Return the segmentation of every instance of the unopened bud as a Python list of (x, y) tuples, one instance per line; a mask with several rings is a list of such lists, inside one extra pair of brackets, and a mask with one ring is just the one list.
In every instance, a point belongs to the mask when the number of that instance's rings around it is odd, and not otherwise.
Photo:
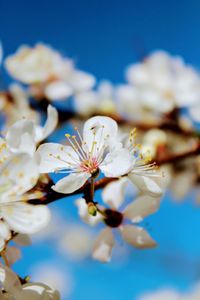
[(89, 215), (96, 216), (97, 212), (97, 208), (94, 203), (90, 202), (89, 204), (88, 202), (88, 211)]

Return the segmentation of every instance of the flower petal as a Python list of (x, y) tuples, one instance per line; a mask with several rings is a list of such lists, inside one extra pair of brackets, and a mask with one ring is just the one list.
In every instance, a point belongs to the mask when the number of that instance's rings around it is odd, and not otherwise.
[(127, 185), (127, 178), (122, 178), (120, 179), (110, 183), (103, 189), (102, 196), (103, 201), (107, 204), (113, 209), (117, 209), (120, 207), (124, 200), (125, 194), (125, 189)]
[(133, 158), (130, 153), (127, 149), (121, 148), (123, 149), (121, 149), (108, 153), (103, 162), (100, 166), (100, 168), (105, 175), (105, 176), (110, 177), (118, 177), (128, 173), (131, 169), (133, 165)]
[(58, 182), (51, 188), (57, 192), (67, 194), (71, 193), (77, 190), (83, 186), (87, 180), (87, 179), (91, 177), (92, 176), (88, 173), (74, 173), (72, 174), (71, 174), (58, 181)]
[(139, 222), (143, 220), (143, 218), (157, 211), (160, 205), (160, 198), (158, 197), (151, 197), (147, 195), (142, 195), (138, 197), (135, 200), (125, 208), (124, 212), (124, 216), (129, 219), (133, 222)]
[(5, 222), (1, 221), (0, 222), (0, 237), (4, 239), (4, 240), (8, 240), (11, 236), (11, 234), (9, 228)]
[(57, 171), (65, 169), (71, 168), (71, 164), (74, 164), (75, 161), (79, 160), (78, 156), (71, 146), (63, 146), (62, 144), (52, 143), (47, 143), (43, 144), (37, 149), (36, 154), (36, 159), (38, 163), (39, 167), (39, 172), (42, 173), (48, 173)]
[(86, 144), (89, 151), (93, 148), (94, 138), (94, 132), (95, 134), (95, 141), (97, 144), (97, 146), (100, 150), (103, 146), (107, 145), (111, 146), (116, 140), (118, 129), (117, 123), (112, 119), (108, 117), (99, 116), (95, 116), (86, 121), (84, 125), (83, 132), (83, 139)]
[(98, 223), (102, 220), (102, 216), (101, 214), (97, 212), (96, 216), (93, 216), (88, 213), (88, 207), (85, 201), (85, 199), (81, 198), (77, 200), (76, 201), (76, 205), (78, 208), (78, 212), (81, 219), (86, 223), (92, 226), (96, 225)]
[(1, 212), (4, 219), (8, 224), (11, 229), (17, 232), (27, 234), (32, 234), (39, 231), (45, 227), (46, 227), (49, 222), (50, 218), (50, 213), (49, 208), (43, 205), (34, 205), (28, 204), (26, 203), (18, 202), (16, 203), (12, 203), (12, 207), (11, 205), (3, 205), (1, 208)]
[(21, 291), (21, 284), (19, 279), (17, 275), (9, 268), (5, 266), (0, 265), (0, 284), (1, 282), (4, 288), (7, 292), (12, 294), (15, 295)]
[(44, 123), (44, 127), (38, 126), (38, 129), (36, 126), (36, 141), (39, 142), (43, 140), (47, 137), (53, 132), (57, 125), (58, 121), (58, 113), (56, 109), (53, 106), (49, 105), (47, 111), (47, 119), (45, 125)]
[(24, 285), (23, 284), (23, 289), (19, 296), (19, 297), (20, 298), (16, 297), (16, 300), (28, 300), (26, 299), (35, 300), (59, 300), (61, 299), (58, 291), (53, 289), (46, 285), (42, 283), (29, 283)]
[(8, 145), (12, 152), (27, 153), (31, 154), (32, 155), (35, 149), (35, 129), (34, 124), (32, 121), (26, 120), (20, 120), (15, 123), (11, 126), (9, 128), (6, 135), (6, 140)]
[(129, 173), (128, 177), (142, 192), (147, 193), (151, 196), (158, 196), (162, 195), (163, 192), (162, 187), (162, 183), (158, 181), (162, 181), (160, 177), (148, 176), (143, 176), (132, 173)]
[(2, 190), (1, 192), (10, 194), (15, 193), (20, 194), (20, 195), (34, 187), (38, 179), (39, 175), (38, 171), (38, 167), (36, 163), (29, 155), (25, 154), (18, 154), (14, 155), (0, 167), (0, 183)]
[(66, 83), (68, 82), (62, 81), (56, 81), (48, 84), (45, 88), (44, 92), (46, 97), (51, 100), (55, 101), (56, 100), (64, 100), (69, 97), (73, 94), (73, 89)]
[(111, 259), (111, 255), (112, 249), (115, 243), (111, 228), (107, 228), (109, 227), (106, 228), (102, 230), (97, 238), (94, 243), (93, 250), (93, 255), (92, 253), (93, 258), (102, 262), (109, 262)]
[(71, 78), (70, 83), (72, 87), (75, 91), (75, 93), (78, 92), (82, 92), (86, 91), (90, 89), (94, 86), (96, 81), (94, 76), (88, 73), (81, 71), (76, 71), (72, 74)]
[(156, 243), (145, 230), (141, 227), (129, 225), (125, 225), (120, 228), (122, 236), (123, 239), (129, 244), (135, 247), (140, 249), (151, 248), (155, 247), (157, 245)]

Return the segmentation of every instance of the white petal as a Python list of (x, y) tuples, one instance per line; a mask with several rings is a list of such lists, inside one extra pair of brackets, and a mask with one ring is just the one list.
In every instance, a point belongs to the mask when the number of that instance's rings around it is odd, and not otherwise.
[(27, 246), (31, 245), (31, 240), (30, 236), (26, 234), (20, 234), (22, 233), (18, 234), (17, 233), (16, 237), (14, 237), (13, 241), (18, 245), (23, 246)]
[(105, 144), (109, 145), (113, 144), (116, 138), (118, 129), (117, 123), (112, 119), (108, 117), (98, 116), (91, 118), (85, 122), (83, 130), (83, 140), (85, 141), (89, 151), (91, 151), (94, 140), (94, 131), (95, 133), (95, 140), (97, 143), (97, 147), (100, 148)]
[(85, 172), (83, 173), (74, 173), (67, 176), (57, 182), (53, 187), (51, 188), (57, 192), (67, 194), (71, 193), (77, 190), (83, 186), (87, 180), (88, 179), (89, 179), (91, 175), (89, 173), (85, 173)]
[(143, 218), (155, 212), (159, 209), (160, 203), (160, 198), (158, 197), (151, 197), (147, 195), (142, 195), (138, 197), (134, 200), (134, 201), (125, 208), (124, 212), (124, 216), (129, 219), (133, 222), (139, 222), (143, 220)]
[(10, 231), (6, 223), (2, 221), (0, 221), (0, 237), (4, 239), (5, 240), (6, 240), (10, 239), (11, 235)]
[[(39, 127), (40, 131), (41, 131), (39, 135), (38, 134), (38, 138), (36, 134), (36, 138), (37, 142), (39, 142), (47, 137), (53, 132), (57, 125), (58, 121), (58, 113), (56, 109), (53, 106), (49, 105), (47, 111), (47, 119), (45, 125), (44, 123), (44, 127)], [(37, 135), (37, 131), (36, 129), (36, 133)]]
[(76, 205), (78, 208), (78, 212), (81, 219), (86, 223), (92, 226), (96, 225), (98, 223), (102, 220), (102, 216), (101, 214), (97, 212), (96, 216), (93, 216), (88, 213), (88, 207), (85, 201), (85, 199), (81, 198), (77, 200), (76, 201)]
[(57, 291), (42, 283), (30, 283), (23, 285), (23, 289), (21, 293), (16, 298), (16, 300), (28, 300), (26, 299), (33, 300), (59, 300), (61, 299), (58, 291)]
[(20, 259), (22, 255), (21, 256), (21, 252), (19, 248), (12, 246), (7, 246), (5, 252), (5, 254), (7, 258), (9, 265), (10, 266), (11, 266)]
[(80, 93), (74, 96), (74, 103), (76, 111), (81, 114), (86, 116), (91, 114), (98, 110), (99, 106), (99, 103), (98, 98), (96, 92), (92, 91), (88, 91)]
[(19, 292), (21, 291), (21, 284), (18, 277), (12, 270), (5, 266), (0, 265), (0, 281), (2, 284), (4, 288), (7, 292), (12, 294), (15, 295)]
[(29, 155), (25, 154), (17, 154), (12, 156), (9, 160), (2, 165), (0, 169), (0, 182), (2, 189), (2, 193), (5, 192), (9, 192), (9, 194), (12, 194), (12, 192), (19, 193), (17, 194), (22, 194), (27, 191), (34, 187), (37, 181), (39, 176), (37, 164), (36, 163)]
[(133, 158), (130, 153), (127, 149), (121, 148), (123, 149), (118, 150), (108, 153), (103, 162), (100, 166), (100, 168), (105, 175), (105, 176), (110, 177), (118, 177), (128, 173), (132, 168), (133, 164)]
[(25, 203), (19, 202), (16, 203), (13, 203), (11, 207), (11, 205), (6, 206), (6, 205), (1, 207), (1, 212), (3, 217), (8, 224), (11, 229), (19, 233), (32, 234), (41, 230), (46, 227), (49, 222), (50, 218), (50, 213), (49, 208), (43, 205), (33, 205)]
[(6, 136), (6, 140), (9, 147), (13, 152), (22, 152), (29, 153), (31, 156), (34, 151), (35, 147), (35, 129), (34, 124), (32, 121), (26, 120), (20, 120), (12, 125), (8, 130)]
[(45, 88), (45, 90), (44, 92), (46, 97), (51, 100), (64, 100), (69, 97), (73, 94), (73, 89), (66, 83), (68, 82), (60, 81), (50, 82)]
[(123, 239), (128, 243), (133, 246), (140, 249), (151, 248), (155, 247), (156, 245), (156, 243), (145, 230), (141, 227), (129, 225), (125, 225), (120, 228)]
[(92, 253), (93, 258), (102, 262), (109, 262), (111, 258), (111, 255), (112, 249), (115, 243), (113, 233), (112, 235), (112, 231), (110, 228), (107, 228), (103, 229), (96, 240), (95, 240), (93, 248), (93, 255)]
[(142, 192), (147, 193), (151, 196), (158, 196), (162, 195), (163, 191), (161, 185), (162, 187), (162, 183), (160, 182), (162, 179), (158, 177), (150, 176), (145, 176), (137, 175), (133, 173), (129, 173), (128, 177)]
[(36, 154), (36, 159), (38, 163), (39, 167), (39, 172), (42, 173), (47, 173), (54, 172), (58, 170), (68, 169), (71, 168), (71, 163), (73, 163), (79, 159), (75, 151), (69, 146), (63, 146), (62, 144), (52, 143), (47, 143), (43, 144), (37, 149)]
[(80, 71), (75, 71), (73, 74), (72, 79), (71, 77), (70, 83), (72, 87), (75, 91), (75, 93), (77, 92), (81, 92), (86, 91), (90, 89), (94, 86), (95, 82), (96, 81), (94, 76), (88, 73)]
[(120, 179), (110, 183), (103, 189), (102, 196), (103, 201), (107, 204), (112, 208), (114, 209), (118, 209), (120, 207), (124, 200), (125, 194), (125, 189), (127, 185), (127, 178), (122, 178)]
[(0, 252), (4, 249), (5, 245), (5, 241), (1, 236), (0, 238)]

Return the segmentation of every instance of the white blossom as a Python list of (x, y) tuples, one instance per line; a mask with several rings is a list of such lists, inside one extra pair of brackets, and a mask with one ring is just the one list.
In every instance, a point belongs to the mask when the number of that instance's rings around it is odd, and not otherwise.
[(58, 121), (58, 115), (57, 111), (53, 106), (49, 105), (47, 111), (47, 119), (43, 127), (31, 120), (23, 119), (18, 121), (8, 128), (6, 135), (6, 141), (9, 148), (13, 153), (28, 153), (32, 157), (36, 149), (38, 143), (39, 143), (46, 138), (53, 132), (57, 125)]
[(30, 93), (39, 98), (45, 97), (50, 100), (63, 100), (74, 94), (86, 91), (92, 88), (95, 83), (95, 78), (91, 75), (75, 68), (72, 60), (62, 57), (59, 52), (41, 43), (32, 47), (22, 46), (18, 49), (17, 53), (8, 57), (5, 62), (6, 69), (10, 74), (12, 76), (23, 83), (30, 85)]
[[(107, 185), (102, 195), (104, 203), (108, 205), (111, 208), (103, 210), (101, 217), (101, 221), (102, 219), (108, 227), (102, 230), (99, 235), (96, 239), (94, 243), (93, 250), (93, 258), (99, 260), (103, 262), (109, 262), (111, 258), (111, 254), (113, 246), (115, 245), (115, 241), (113, 233), (113, 228), (118, 228), (124, 241), (133, 246), (140, 249), (151, 248), (156, 246), (156, 243), (146, 231), (140, 226), (137, 224), (140, 222), (147, 216), (157, 211), (159, 207), (160, 203), (160, 198), (148, 196), (144, 194), (139, 196), (132, 202), (125, 207), (121, 213), (120, 208), (125, 200), (124, 193), (117, 193), (116, 191), (120, 190), (126, 184), (126, 180), (127, 179), (123, 178), (117, 182), (113, 182)], [(78, 203), (79, 214), (83, 221), (85, 221), (93, 226), (96, 218), (98, 223), (100, 220), (100, 216), (88, 216), (88, 210), (85, 209), (85, 213), (83, 215), (83, 209), (85, 206), (85, 200), (81, 198)], [(116, 218), (113, 224), (112, 221), (106, 221), (114, 215), (118, 218), (116, 222)]]
[(53, 289), (46, 285), (41, 283), (27, 283), (22, 285), (18, 277), (12, 270), (7, 267), (0, 265), (0, 283), (2, 290), (3, 288), (4, 293), (0, 292), (0, 296), (2, 300), (25, 300), (29, 299), (30, 300), (60, 300), (60, 298), (59, 294), (57, 290)]
[(118, 177), (128, 172), (131, 166), (132, 158), (128, 151), (120, 146), (117, 137), (117, 125), (115, 121), (107, 117), (93, 117), (86, 122), (83, 129), (83, 138), (76, 127), (77, 136), (75, 135), (65, 134), (70, 144), (71, 145), (65, 146), (60, 144), (48, 143), (40, 146), (36, 153), (39, 166), (40, 173), (57, 172), (69, 173), (69, 175), (58, 181), (52, 188), (56, 191), (62, 193), (71, 193), (83, 186), (88, 179), (97, 175), (100, 169), (106, 177), (108, 175), (111, 177)]
[(1, 251), (4, 247), (4, 242), (10, 238), (10, 230), (20, 233), (29, 234), (39, 231), (48, 224), (50, 216), (49, 210), (46, 206), (42, 205), (37, 206), (26, 203), (28, 199), (38, 198), (42, 194), (38, 192), (29, 192), (35, 185), (39, 176), (37, 165), (30, 158), (28, 154), (19, 154), (11, 156), (0, 165), (0, 181), (1, 185), (0, 192), (0, 216), (1, 220), (0, 227), (0, 245)]

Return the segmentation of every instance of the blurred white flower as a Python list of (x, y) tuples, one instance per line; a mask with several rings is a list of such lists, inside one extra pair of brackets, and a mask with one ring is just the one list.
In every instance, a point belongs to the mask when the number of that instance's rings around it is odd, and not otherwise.
[(13, 153), (28, 153), (32, 157), (36, 149), (37, 144), (39, 143), (47, 137), (53, 132), (57, 125), (58, 121), (58, 115), (57, 111), (53, 106), (49, 105), (47, 111), (47, 119), (43, 127), (35, 123), (34, 121), (25, 119), (18, 121), (8, 128), (6, 135), (6, 141), (9, 148)]
[(90, 253), (92, 244), (92, 234), (85, 228), (81, 226), (70, 224), (66, 224), (65, 229), (64, 227), (63, 233), (60, 237), (58, 243), (58, 248), (60, 252), (61, 253), (67, 257), (68, 257), (73, 260), (78, 261), (82, 260), (88, 257)]
[[(27, 283), (22, 285), (18, 277), (12, 270), (7, 267), (0, 265), (0, 287), (1, 285), (0, 296), (1, 300), (28, 300), (26, 299), (33, 300), (60, 300), (60, 296), (57, 290), (53, 289), (46, 285), (41, 283)], [(2, 289), (3, 289), (4, 292), (2, 292)]]
[(10, 74), (12, 76), (23, 83), (30, 85), (30, 92), (39, 99), (45, 97), (50, 100), (63, 100), (72, 95), (89, 90), (94, 86), (95, 82), (94, 76), (82, 71), (76, 69), (73, 63), (70, 59), (62, 57), (59, 52), (41, 43), (32, 47), (22, 46), (18, 49), (17, 53), (8, 57), (5, 62), (6, 69)]
[(191, 291), (182, 293), (177, 291), (173, 289), (164, 289), (158, 290), (154, 292), (146, 293), (138, 298), (136, 299), (139, 300), (199, 300), (200, 298), (200, 285), (198, 284), (196, 284), (192, 289)]
[(38, 281), (48, 285), (55, 289), (56, 291), (57, 289), (62, 296), (62, 298), (64, 298), (70, 296), (74, 286), (73, 278), (71, 274), (67, 270), (63, 270), (57, 266), (50, 263), (45, 263), (34, 266), (30, 273), (34, 281)]
[(0, 245), (1, 251), (4, 247), (4, 242), (10, 238), (10, 230), (21, 233), (33, 233), (38, 231), (47, 225), (49, 221), (50, 215), (48, 207), (41, 205), (36, 206), (26, 203), (27, 200), (38, 197), (38, 192), (29, 192), (35, 185), (39, 177), (38, 168), (32, 159), (26, 154), (16, 154), (18, 155), (11, 156), (0, 165), (0, 180), (1, 184), (0, 191), (0, 216), (2, 220), (0, 224)]
[(116, 110), (114, 99), (114, 92), (115, 94), (114, 88), (110, 82), (106, 81), (101, 81), (98, 86), (96, 91), (92, 90), (77, 94), (74, 99), (75, 107), (76, 111), (80, 114), (87, 116), (92, 114), (93, 113), (114, 113)]
[[(138, 196), (135, 200), (125, 207), (125, 208), (121, 213), (119, 210), (124, 201), (124, 193), (113, 193), (116, 191), (120, 190), (121, 186), (125, 184), (124, 178), (116, 182), (113, 182), (107, 185), (102, 195), (104, 201), (110, 208), (103, 210), (101, 218), (107, 226), (106, 228), (102, 230), (97, 238), (94, 243), (93, 250), (93, 258), (98, 260), (102, 262), (110, 262), (112, 249), (115, 243), (113, 233), (111, 229), (118, 228), (120, 232), (123, 239), (129, 244), (137, 248), (142, 249), (155, 247), (156, 243), (146, 231), (141, 227), (137, 225), (140, 222), (147, 216), (157, 211), (160, 205), (160, 198), (143, 195)], [(82, 210), (82, 206), (85, 206), (85, 199), (81, 198), (83, 199), (79, 199), (79, 203), (78, 207), (79, 211)], [(85, 209), (85, 215), (79, 213), (84, 222), (85, 220), (89, 223), (87, 217), (88, 213)], [(97, 218), (99, 222), (99, 216), (90, 216), (91, 224), (94, 225), (92, 218), (94, 219)], [(134, 224), (127, 224), (126, 221), (132, 222)], [(116, 187), (120, 184), (120, 188)]]
[(60, 144), (49, 143), (41, 145), (36, 152), (40, 171), (41, 173), (56, 172), (69, 173), (69, 175), (58, 181), (55, 186), (51, 187), (56, 191), (62, 193), (71, 193), (83, 186), (89, 178), (97, 176), (100, 169), (106, 176), (117, 177), (127, 173), (130, 168), (132, 162), (132, 158), (127, 149), (122, 148), (118, 142), (117, 136), (118, 130), (117, 123), (109, 117), (94, 117), (86, 121), (83, 130), (83, 138), (76, 127), (75, 129), (78, 135), (70, 137), (69, 133), (65, 136), (69, 139), (70, 146), (64, 146)]
[(179, 107), (187, 107), (199, 103), (200, 99), (200, 75), (190, 66), (186, 65), (180, 57), (172, 57), (167, 52), (161, 51), (157, 51), (146, 58), (142, 63), (138, 63), (129, 67), (127, 70), (126, 76), (129, 83), (138, 89), (142, 94), (142, 99), (144, 104), (151, 109), (159, 110), (163, 110), (163, 112), (167, 112), (173, 109), (174, 106)]
[(39, 113), (35, 110), (30, 107), (28, 99), (28, 94), (20, 84), (14, 83), (9, 86), (9, 93), (11, 98), (10, 100), (6, 98), (6, 105), (4, 109), (4, 111), (6, 115), (6, 128), (9, 126), (22, 119), (30, 120), (36, 122), (34, 123), (39, 124), (40, 120)]

